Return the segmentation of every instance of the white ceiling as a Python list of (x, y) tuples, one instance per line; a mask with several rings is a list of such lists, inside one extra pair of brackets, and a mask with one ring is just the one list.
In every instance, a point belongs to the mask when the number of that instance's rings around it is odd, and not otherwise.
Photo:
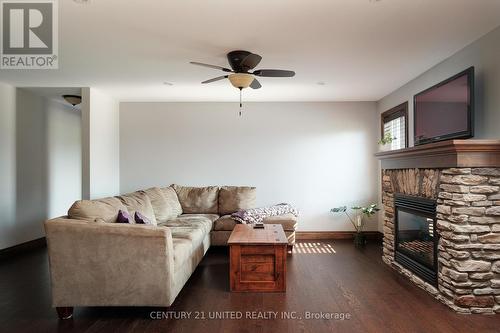
[[(19, 86), (66, 86), (73, 87), (92, 86), (108, 92), (123, 101), (236, 101), (239, 93), (226, 81), (201, 86), (200, 81), (220, 75), (220, 71), (189, 65), (188, 61), (197, 61), (227, 66), (225, 54), (233, 49), (244, 49), (264, 56), (259, 68), (278, 68), (295, 70), (297, 74), (295, 78), (261, 78), (263, 88), (255, 91), (246, 88), (243, 99), (251, 101), (317, 101), (378, 100), (489, 31), (500, 25), (500, 0), (264, 0), (243, 1), (227, 0), (150, 0), (134, 1), (112, 0), (91, 0), (87, 5), (68, 0), (60, 0), (59, 70), (0, 70), (0, 80)], [(173, 86), (163, 85), (165, 81), (173, 83)]]

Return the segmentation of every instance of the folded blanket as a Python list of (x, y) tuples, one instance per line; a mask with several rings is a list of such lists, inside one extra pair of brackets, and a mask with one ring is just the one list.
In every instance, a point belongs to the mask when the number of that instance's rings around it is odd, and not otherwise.
[(294, 207), (289, 204), (281, 203), (281, 204), (265, 207), (256, 208), (238, 211), (232, 214), (231, 217), (238, 222), (244, 224), (253, 224), (261, 222), (268, 217), (282, 215), (290, 213), (298, 217), (298, 211)]

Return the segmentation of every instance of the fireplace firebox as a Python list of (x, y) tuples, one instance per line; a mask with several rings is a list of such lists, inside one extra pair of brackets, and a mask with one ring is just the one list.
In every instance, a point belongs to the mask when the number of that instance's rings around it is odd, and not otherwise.
[(411, 196), (400, 194), (395, 194), (394, 200), (395, 208), (395, 261), (413, 272), (427, 282), (437, 287), (437, 252), (438, 236), (436, 230), (436, 201), (424, 198)]

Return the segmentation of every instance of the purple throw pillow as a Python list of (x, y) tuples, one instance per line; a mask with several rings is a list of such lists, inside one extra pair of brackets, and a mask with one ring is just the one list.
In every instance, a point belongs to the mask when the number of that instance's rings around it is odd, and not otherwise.
[(130, 215), (127, 211), (121, 210), (119, 210), (116, 222), (119, 223), (130, 223), (131, 219)]
[(152, 224), (152, 222), (145, 216), (139, 212), (136, 211), (134, 215), (135, 222), (138, 224)]

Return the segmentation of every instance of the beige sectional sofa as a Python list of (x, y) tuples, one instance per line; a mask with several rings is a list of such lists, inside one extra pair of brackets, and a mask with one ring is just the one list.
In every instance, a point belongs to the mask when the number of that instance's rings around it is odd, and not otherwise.
[[(188, 187), (174, 185), (163, 188), (152, 188), (120, 196), (93, 200), (76, 201), (69, 210), (67, 216), (45, 221), (51, 277), (53, 304), (58, 310), (60, 317), (71, 317), (73, 306), (170, 306), (211, 245), (225, 245), (236, 222), (230, 218), (230, 214), (239, 210), (255, 207), (256, 189), (252, 187)], [(290, 214), (266, 219), (264, 223), (281, 223), (292, 247), (295, 242), (296, 217)], [(127, 211), (132, 217), (137, 210), (148, 219), (152, 224), (116, 223), (119, 210)]]

